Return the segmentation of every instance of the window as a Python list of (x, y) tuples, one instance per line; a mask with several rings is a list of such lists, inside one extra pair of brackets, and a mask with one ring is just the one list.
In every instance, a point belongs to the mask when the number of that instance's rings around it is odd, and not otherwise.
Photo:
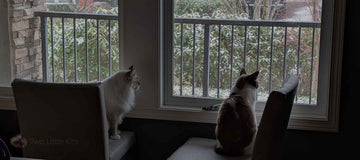
[[(118, 3), (114, 0), (104, 2), (96, 2), (90, 1), (86, 2), (82, 1), (56, 4), (46, 3), (51, 12), (36, 12), (35, 15), (40, 17), (43, 27), (48, 30), (42, 30), (41, 34), (44, 39), (42, 39), (42, 45), (47, 47), (42, 50), (48, 59), (43, 59), (43, 80), (48, 82), (79, 83), (99, 81), (118, 71), (120, 66), (119, 53), (118, 11), (118, 7), (113, 5)], [(62, 7), (64, 4), (67, 8)]]
[(10, 84), (14, 78), (18, 78), (36, 81), (61, 82), (69, 83), (76, 82), (82, 83), (101, 80), (114, 73), (120, 69), (119, 50), (118, 13), (117, 0), (107, 0), (102, 2), (84, 1), (49, 0), (36, 3), (30, 2), (18, 2), (0, 1), (0, 19), (6, 21), (0, 25), (0, 49), (3, 53), (0, 54), (0, 109), (15, 109), (14, 101)]
[(331, 75), (329, 70), (335, 66), (332, 57), (335, 52), (332, 47), (333, 41), (333, 25), (334, 1), (310, 0), (270, 0), (266, 1), (248, 0), (244, 1), (226, 0), (176, 0), (164, 2), (164, 105), (171, 106), (194, 107), (204, 107), (219, 103), (228, 96), (232, 85), (239, 75), (241, 68), (245, 68), (248, 73), (260, 69), (259, 85), (256, 108), (257, 114), (261, 114), (270, 91), (279, 88), (288, 74), (299, 74), (300, 80), (294, 107), (292, 113), (292, 120), (298, 119), (327, 121), (331, 112), (330, 101), (331, 92), (330, 85), (337, 85), (330, 83), (331, 77), (336, 77), (336, 73)]

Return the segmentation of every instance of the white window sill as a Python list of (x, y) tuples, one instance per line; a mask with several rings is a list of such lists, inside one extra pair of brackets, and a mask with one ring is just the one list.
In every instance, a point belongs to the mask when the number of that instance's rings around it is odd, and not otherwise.
[[(126, 117), (134, 118), (151, 119), (178, 121), (194, 122), (203, 123), (211, 123), (215, 124), (217, 120), (217, 111), (205, 111), (200, 108), (171, 106), (136, 106), (133, 110), (126, 115)], [(293, 109), (291, 117), (289, 122), (288, 129), (305, 130), (317, 131), (334, 132), (338, 131), (338, 113), (337, 111), (329, 112), (330, 114), (328, 116), (314, 115), (310, 115), (298, 114)], [(12, 92), (11, 87), (0, 87), (0, 110), (16, 110), (15, 102), (13, 96)], [(260, 123), (264, 102), (257, 102), (256, 113), (257, 122)]]
[[(151, 106), (144, 107), (140, 106), (137, 106), (125, 116), (131, 118), (154, 119), (160, 120), (181, 121), (190, 122), (207, 123), (211, 123), (215, 124), (217, 120), (217, 111), (205, 111), (199, 108), (174, 107), (174, 106), (151, 107)], [(312, 118), (306, 117), (299, 115), (292, 115), (289, 122), (288, 129), (305, 130), (317, 131), (334, 132), (338, 132), (338, 127), (337, 120), (329, 121), (334, 118), (329, 118), (319, 117), (313, 116)], [(15, 102), (13, 96), (0, 96), (0, 110), (16, 110)], [(262, 113), (260, 112), (256, 112), (257, 122), (260, 123)]]
[[(216, 111), (205, 111), (199, 108), (193, 108), (170, 106), (163, 106), (159, 107), (149, 106), (136, 106), (133, 110), (126, 115), (126, 117), (133, 118), (158, 119), (157, 120), (183, 121), (188, 122), (211, 123), (215, 124), (217, 120), (217, 116), (218, 112)], [(305, 117), (300, 114), (292, 114), (289, 122), (288, 129), (303, 130), (317, 131), (330, 132), (338, 132), (338, 120), (333, 120), (339, 116), (333, 115), (328, 116), (335, 116), (330, 118), (314, 115), (310, 117), (309, 116)], [(257, 124), (259, 124), (262, 115), (262, 111), (256, 111)]]

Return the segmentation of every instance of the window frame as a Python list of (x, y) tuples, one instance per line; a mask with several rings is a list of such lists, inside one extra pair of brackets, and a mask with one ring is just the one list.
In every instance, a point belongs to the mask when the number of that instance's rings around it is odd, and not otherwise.
[(8, 6), (9, 5), (7, 1), (3, 1), (5, 2), (0, 2), (0, 19), (4, 19), (6, 21), (1, 24), (0, 25), (2, 36), (0, 38), (0, 51), (2, 52), (0, 56), (0, 87), (5, 87), (10, 86), (10, 83), (14, 76), (13, 75), (13, 68), (12, 53), (10, 41), (9, 24), (8, 20), (9, 14), (7, 10)]
[[(342, 50), (344, 23), (345, 11), (345, 2), (340, 0), (323, 0), (323, 4), (321, 28), (319, 63), (318, 97), (316, 105), (302, 104), (294, 104), (290, 119), (290, 123), (289, 128), (298, 129), (327, 131), (334, 132), (338, 132), (339, 107), (342, 58)], [(173, 67), (172, 63), (173, 49), (173, 0), (164, 0), (163, 3), (163, 42), (163, 93), (163, 108), (171, 109), (180, 108), (199, 108), (212, 105), (217, 103), (221, 103), (222, 100), (206, 97), (185, 97), (172, 95), (173, 89)], [(265, 106), (265, 102), (256, 102), (256, 114), (259, 120), (260, 119)]]

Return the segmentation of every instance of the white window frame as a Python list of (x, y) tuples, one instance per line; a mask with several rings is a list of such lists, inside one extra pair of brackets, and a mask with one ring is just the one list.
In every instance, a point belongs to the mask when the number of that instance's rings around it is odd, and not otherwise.
[(0, 19), (5, 21), (4, 22), (0, 24), (0, 31), (1, 35), (0, 40), (0, 87), (5, 87), (10, 86), (10, 83), (13, 77), (13, 72), (12, 74), (13, 66), (12, 61), (13, 57), (11, 55), (11, 46), (9, 28), (9, 20), (8, 15), (9, 17), (8, 8), (8, 2), (6, 1), (1, 1), (0, 4)]
[[(311, 130), (315, 130), (335, 132), (338, 132), (339, 102), (340, 84), (342, 56), (343, 29), (345, 11), (345, 2), (340, 0), (323, 0), (320, 46), (319, 67), (318, 94), (316, 105), (300, 104), (294, 104), (291, 115), (289, 128)], [(213, 98), (203, 97), (192, 97), (176, 96), (172, 95), (173, 91), (173, 71), (172, 67), (173, 41), (173, 29), (173, 9), (169, 9), (172, 5), (172, 0), (164, 1), (164, 44), (164, 91), (163, 89), (164, 97), (163, 106), (174, 106), (172, 107), (162, 107), (167, 109), (175, 108), (179, 109), (180, 108), (195, 107), (199, 108), (219, 103), (221, 103), (221, 100)], [(260, 119), (265, 106), (265, 102), (256, 102), (256, 112), (258, 119)]]
[(1, 27), (0, 34), (1, 32), (0, 43), (0, 109), (5, 110), (14, 110), (15, 106), (11, 88), (10, 84), (14, 76), (13, 75), (13, 67), (11, 53), (11, 49), (8, 28), (9, 27), (8, 20), (8, 2), (6, 1), (1, 1), (0, 4), (0, 19), (6, 21), (1, 24), (0, 29)]

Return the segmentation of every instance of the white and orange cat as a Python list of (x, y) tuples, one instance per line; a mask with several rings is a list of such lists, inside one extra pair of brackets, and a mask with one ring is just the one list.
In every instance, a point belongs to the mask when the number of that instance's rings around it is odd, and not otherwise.
[(124, 114), (130, 111), (135, 105), (135, 92), (139, 90), (140, 86), (139, 76), (136, 74), (136, 70), (132, 65), (128, 71), (121, 71), (104, 80), (103, 85), (104, 90), (104, 94), (107, 118), (109, 123), (110, 133), (110, 139), (116, 139), (114, 140), (120, 139), (120, 132), (118, 129), (118, 125), (122, 123), (123, 118)]
[(235, 156), (239, 155), (243, 155), (247, 153), (251, 150), (255, 135), (257, 131), (256, 120), (254, 112), (256, 97), (256, 91), (258, 87), (257, 76), (258, 78), (259, 70), (250, 75), (247, 75), (244, 69), (241, 69), (240, 75), (232, 89), (228, 98), (224, 100), (219, 110), (216, 129), (215, 132), (217, 140), (215, 151), (220, 154), (230, 155)]

